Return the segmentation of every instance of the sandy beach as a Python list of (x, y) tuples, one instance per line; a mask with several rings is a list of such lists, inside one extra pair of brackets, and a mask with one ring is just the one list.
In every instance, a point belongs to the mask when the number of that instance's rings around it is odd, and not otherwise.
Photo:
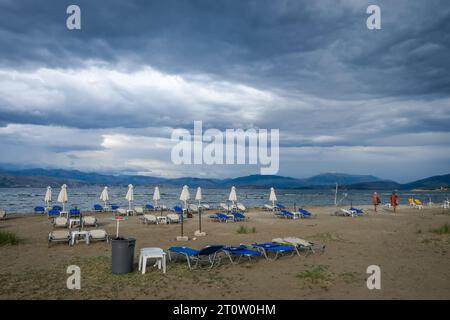
[[(136, 237), (135, 262), (135, 272), (125, 275), (112, 275), (111, 270), (111, 246), (103, 242), (96, 242), (88, 246), (81, 242), (72, 247), (59, 242), (48, 249), (46, 236), (53, 228), (46, 216), (28, 215), (11, 215), (5, 220), (0, 222), (0, 230), (15, 232), (21, 240), (18, 245), (0, 246), (0, 299), (245, 299), (450, 299), (450, 234), (438, 234), (435, 230), (450, 222), (450, 211), (438, 207), (419, 210), (402, 206), (395, 215), (388, 209), (380, 208), (378, 215), (368, 206), (364, 207), (369, 214), (359, 217), (339, 217), (330, 215), (335, 211), (335, 206), (307, 207), (316, 217), (311, 219), (289, 220), (277, 218), (270, 212), (252, 208), (247, 214), (250, 221), (225, 223), (211, 222), (206, 216), (214, 211), (203, 214), (203, 229), (209, 235), (186, 242), (178, 242), (174, 239), (180, 232), (180, 225), (143, 225), (135, 215), (121, 224), (121, 235)], [(219, 266), (211, 270), (204, 269), (189, 270), (184, 260), (169, 263), (166, 275), (149, 263), (145, 276), (137, 271), (137, 251), (143, 247), (159, 247), (165, 249), (178, 244), (198, 249), (208, 244), (236, 245), (240, 243), (265, 242), (274, 238), (287, 236), (299, 237), (327, 246), (324, 253), (305, 256), (285, 256), (273, 261), (262, 258), (250, 262), (242, 261), (237, 265), (233, 265), (223, 257)], [(67, 290), (66, 285), (66, 267), (73, 263), (81, 268), (81, 290)], [(370, 265), (378, 265), (381, 269), (381, 290), (368, 290), (366, 284), (366, 268)], [(99, 228), (104, 229), (112, 236), (115, 232), (115, 223), (108, 213), (95, 213), (99, 220)], [(185, 234), (191, 237), (198, 228), (197, 215), (185, 222)], [(240, 226), (246, 226), (249, 233), (240, 235), (237, 231)]]

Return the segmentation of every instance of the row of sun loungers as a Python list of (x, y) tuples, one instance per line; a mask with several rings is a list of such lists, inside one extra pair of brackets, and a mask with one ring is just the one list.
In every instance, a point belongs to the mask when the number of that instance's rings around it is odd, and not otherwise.
[(301, 256), (301, 251), (306, 252), (306, 255), (318, 252), (324, 253), (325, 246), (320, 246), (306, 240), (294, 237), (273, 239), (271, 242), (259, 243), (253, 243), (250, 245), (241, 244), (237, 246), (211, 245), (203, 248), (199, 250), (187, 247), (169, 247), (168, 252), (169, 259), (171, 262), (175, 256), (185, 256), (189, 269), (196, 268), (203, 263), (208, 264), (210, 269), (215, 265), (220, 263), (220, 254), (223, 252), (233, 265), (239, 263), (242, 258), (246, 258), (250, 260), (260, 257), (264, 257), (268, 260), (275, 260), (283, 255), (296, 255)]
[(223, 222), (234, 221), (234, 222), (239, 221), (246, 221), (249, 219), (245, 215), (239, 212), (233, 212), (229, 214), (223, 213), (224, 212), (219, 212), (209, 216), (209, 218), (213, 221)]
[(344, 209), (342, 208), (338, 210), (334, 213), (334, 215), (339, 216), (348, 216), (352, 217), (356, 216), (360, 216), (364, 214), (364, 210), (352, 207), (349, 209)]
[[(70, 245), (74, 242), (72, 240), (73, 234), (74, 233), (67, 230), (54, 230), (49, 233), (48, 238), (48, 247), (51, 247), (52, 242), (64, 242)], [(101, 229), (94, 229), (96, 230), (92, 230), (86, 231), (87, 235), (88, 238), (89, 236), (88, 242), (93, 241), (104, 241), (109, 242), (109, 237), (106, 231)]]

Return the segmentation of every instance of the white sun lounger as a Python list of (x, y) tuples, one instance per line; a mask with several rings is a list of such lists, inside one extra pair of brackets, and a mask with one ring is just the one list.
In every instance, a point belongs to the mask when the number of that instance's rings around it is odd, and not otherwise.
[(97, 229), (93, 230), (90, 230), (89, 233), (90, 240), (103, 241), (107, 241), (105, 242), (109, 243), (109, 239), (108, 235), (106, 231), (102, 229)]
[(134, 211), (136, 214), (137, 215), (143, 215), (144, 213), (144, 208), (139, 206), (135, 207), (134, 206)]
[(155, 224), (157, 223), (157, 219), (155, 215), (149, 214), (142, 214), (144, 215), (140, 217), (140, 219), (143, 223), (147, 224), (152, 223), (150, 224)]
[(246, 207), (241, 203), (238, 203), (237, 205), (237, 209), (244, 212), (246, 211)]
[(199, 207), (195, 204), (189, 204), (189, 211), (197, 213), (199, 211)]
[(4, 210), (0, 210), (0, 219), (6, 219), (6, 211)]
[(53, 222), (53, 226), (56, 228), (61, 227), (59, 228), (64, 228), (68, 227), (68, 219), (65, 217), (56, 217)]
[(352, 210), (344, 209), (340, 208), (342, 209), (340, 209), (334, 213), (334, 215), (339, 216), (350, 216), (352, 217), (356, 215)]
[(97, 222), (97, 218), (93, 216), (85, 216), (87, 217), (83, 217), (83, 223), (82, 225), (86, 227), (91, 226), (97, 227), (98, 226)]
[(287, 237), (283, 238), (277, 238), (272, 240), (272, 242), (276, 242), (277, 243), (293, 245), (297, 247), (298, 249), (302, 250), (306, 250), (306, 253), (316, 253), (316, 251), (320, 251), (323, 253), (325, 249), (325, 245), (321, 246), (317, 245), (312, 242), (296, 237)]
[(200, 205), (202, 209), (207, 210), (211, 209), (209, 208), (211, 207), (207, 204), (202, 204)]
[(167, 221), (170, 223), (179, 223), (179, 215), (177, 214), (170, 213), (168, 214), (167, 215)]
[(231, 206), (228, 206), (228, 205), (224, 203), (220, 203), (220, 208), (226, 211), (227, 212), (229, 212), (231, 210)]
[(55, 230), (51, 232), (50, 231), (48, 238), (48, 247), (50, 247), (52, 242), (58, 242), (56, 241), (63, 242), (67, 242), (67, 244), (70, 244), (71, 236), (70, 232), (67, 230)]

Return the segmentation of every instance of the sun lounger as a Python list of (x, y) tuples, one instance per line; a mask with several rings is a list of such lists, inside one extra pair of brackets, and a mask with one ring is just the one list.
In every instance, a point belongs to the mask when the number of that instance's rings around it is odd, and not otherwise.
[(236, 212), (232, 213), (232, 214), (234, 218), (234, 221), (244, 221), (248, 220), (248, 217), (247, 217), (243, 214), (239, 212)]
[(62, 207), (58, 205), (54, 205), (52, 208), (53, 210), (57, 210), (61, 212), (63, 209)]
[(220, 208), (226, 211), (226, 212), (230, 212), (232, 208), (226, 204), (224, 203), (220, 203)]
[(51, 232), (50, 231), (48, 238), (48, 247), (50, 247), (53, 241), (54, 242), (67, 242), (67, 244), (70, 244), (71, 236), (69, 231), (67, 230), (55, 230)]
[(106, 231), (102, 229), (93, 229), (95, 230), (90, 230), (89, 233), (90, 241), (94, 240), (99, 241), (105, 241), (108, 243), (109, 243), (109, 239), (108, 235)]
[(174, 212), (178, 214), (182, 214), (184, 213), (184, 209), (182, 207), (178, 206), (174, 206), (173, 209)]
[(71, 209), (69, 211), (69, 216), (72, 217), (76, 217), (80, 216), (81, 212), (79, 209), (75, 208)]
[(134, 206), (134, 211), (136, 214), (137, 215), (143, 215), (144, 213), (144, 208), (139, 206), (135, 207)]
[(157, 217), (151, 214), (142, 214), (144, 215), (138, 218), (144, 223), (147, 224), (156, 224), (157, 222)]
[(291, 253), (293, 256), (296, 252), (300, 257), (300, 254), (297, 249), (296, 246), (290, 245), (286, 245), (278, 243), (272, 242), (267, 242), (265, 243), (253, 243), (252, 245), (253, 247), (258, 249), (262, 252), (265, 257), (265, 258), (269, 260), (269, 256), (268, 253), (270, 252), (275, 253), (275, 258), (274, 256), (273, 260), (276, 260), (279, 256), (287, 253)]
[(198, 213), (197, 212), (199, 211), (199, 207), (197, 205), (193, 204), (189, 204), (189, 211), (192, 212)]
[(205, 210), (209, 210), (210, 208), (211, 207), (207, 204), (201, 204), (200, 207)]
[(61, 213), (61, 211), (56, 209), (52, 209), (50, 210), (49, 210), (47, 214), (48, 214), (49, 217), (59, 217)]
[(206, 262), (210, 264), (209, 270), (213, 267), (216, 261), (217, 255), (223, 248), (223, 245), (210, 245), (212, 246), (207, 246), (199, 250), (194, 249), (186, 247), (172, 247), (168, 249), (169, 256), (169, 260), (172, 261), (172, 254), (175, 253), (180, 255), (184, 255), (186, 258), (190, 270), (192, 267), (191, 262), (195, 261), (195, 268), (197, 268), (201, 262)]
[(334, 214), (334, 215), (339, 216), (351, 216), (351, 217), (355, 216), (354, 212), (350, 211), (351, 210), (340, 208), (342, 209), (337, 210)]
[(82, 225), (85, 227), (89, 227), (93, 226), (96, 227), (98, 226), (97, 219), (96, 217), (92, 216), (87, 216), (82, 218), (83, 222)]
[(122, 208), (118, 208), (116, 211), (116, 214), (122, 216), (128, 215), (127, 214), (127, 210), (126, 210)]
[(306, 240), (300, 238), (294, 237), (287, 237), (283, 238), (277, 238), (272, 240), (272, 242), (296, 246), (297, 248), (301, 250), (305, 250), (307, 254), (310, 253), (315, 253), (319, 251), (323, 253), (325, 249), (325, 245), (321, 246), (315, 244)]
[(94, 211), (99, 212), (103, 212), (104, 210), (103, 206), (102, 206), (99, 204), (94, 204)]
[(154, 211), (155, 209), (155, 207), (151, 204), (146, 204), (145, 206), (145, 210), (148, 211)]
[(284, 209), (279, 212), (278, 216), (290, 219), (298, 219), (300, 216), (300, 214), (295, 212), (292, 212), (288, 210), (284, 210)]
[(224, 222), (232, 221), (234, 220), (234, 216), (232, 215), (228, 215), (222, 212), (218, 212), (218, 213), (213, 214), (209, 216), (209, 218), (215, 221)]
[(445, 209), (449, 209), (450, 207), (450, 201), (449, 200), (445, 200), (443, 204), (443, 208)]
[(58, 227), (63, 228), (69, 227), (68, 226), (68, 219), (65, 217), (56, 217), (53, 222), (53, 227), (58, 228)]
[(41, 206), (38, 206), (34, 208), (34, 213), (39, 214), (44, 214), (45, 212), (45, 208)]
[(362, 209), (354, 208), (356, 207), (351, 207), (349, 210), (353, 212), (354, 212), (355, 215), (360, 215), (364, 214), (364, 211)]
[(0, 219), (2, 220), (6, 219), (6, 211), (4, 210), (0, 210)]
[(420, 210), (423, 209), (423, 205), (421, 201), (418, 199), (414, 199), (414, 203), (415, 207), (416, 208)]
[(276, 209), (276, 207), (271, 205), (265, 204), (264, 205), (262, 209), (264, 210), (271, 211), (272, 211)]
[[(252, 256), (253, 257), (258, 257), (262, 255), (263, 254), (259, 251), (250, 249), (246, 246), (244, 245), (238, 245), (240, 246), (235, 246), (223, 248), (223, 250), (228, 258), (229, 258), (231, 263), (234, 264), (240, 263), (239, 262), (242, 257), (246, 257), (251, 261)], [(237, 257), (237, 261), (233, 261), (233, 256)]]
[(283, 205), (284, 204), (279, 203), (278, 202), (275, 206), (277, 210), (283, 210), (287, 208)]
[(241, 203), (238, 203), (236, 207), (237, 207), (237, 210), (244, 212), (246, 211), (246, 207)]
[(309, 218), (313, 217), (313, 214), (307, 210), (303, 208), (299, 208), (298, 210), (301, 216), (301, 218)]
[(180, 221), (180, 215), (178, 214), (169, 213), (168, 215), (167, 213), (167, 219), (168, 223), (179, 223)]

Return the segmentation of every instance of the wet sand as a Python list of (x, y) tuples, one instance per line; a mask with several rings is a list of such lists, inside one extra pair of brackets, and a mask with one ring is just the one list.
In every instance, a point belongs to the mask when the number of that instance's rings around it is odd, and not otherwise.
[[(210, 244), (235, 245), (241, 243), (264, 242), (274, 238), (292, 236), (303, 238), (326, 246), (325, 253), (306, 256), (285, 256), (275, 260), (258, 259), (251, 262), (243, 261), (238, 265), (232, 265), (223, 257), (219, 266), (213, 269), (188, 270), (184, 260), (169, 263), (166, 276), (150, 263), (144, 276), (137, 271), (137, 256), (135, 260), (135, 272), (127, 275), (112, 275), (110, 269), (111, 246), (98, 241), (88, 246), (81, 242), (72, 247), (59, 243), (47, 248), (47, 235), (53, 228), (47, 217), (34, 215), (12, 215), (0, 223), (0, 230), (14, 232), (23, 240), (17, 245), (0, 246), (0, 299), (7, 299), (250, 299), (450, 299), (450, 234), (438, 234), (433, 230), (450, 223), (450, 211), (438, 207), (419, 210), (402, 206), (395, 215), (390, 209), (380, 208), (378, 215), (368, 206), (364, 207), (369, 214), (359, 217), (339, 217), (331, 215), (337, 208), (328, 206), (306, 208), (316, 215), (313, 219), (288, 220), (275, 217), (273, 213), (254, 208), (247, 213), (250, 221), (222, 223), (212, 222), (206, 217), (215, 211), (203, 213), (203, 229), (208, 234), (193, 241), (194, 231), (198, 229), (198, 220), (196, 215), (191, 219), (185, 219), (184, 231), (192, 239), (187, 242), (176, 242), (175, 237), (180, 234), (180, 226), (176, 224), (166, 225), (143, 225), (135, 215), (120, 224), (121, 235), (137, 238), (135, 256), (141, 247), (159, 247), (165, 249), (175, 245), (181, 245), (197, 248)], [(66, 285), (66, 267), (72, 264), (81, 266), (81, 290), (67, 290)], [(366, 270), (369, 265), (378, 265), (381, 269), (381, 290), (368, 290), (366, 284)], [(107, 213), (96, 214), (99, 220), (99, 228), (104, 229), (111, 235), (115, 235), (115, 223)], [(239, 226), (245, 226), (250, 233), (238, 234)]]

